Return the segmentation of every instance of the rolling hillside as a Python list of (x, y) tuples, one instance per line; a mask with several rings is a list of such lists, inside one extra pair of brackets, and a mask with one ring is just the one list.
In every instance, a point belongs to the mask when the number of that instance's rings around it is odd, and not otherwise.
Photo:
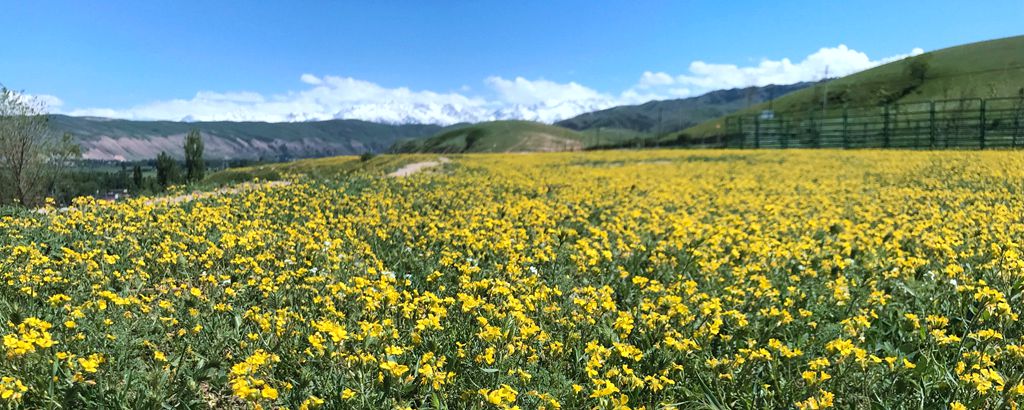
[(392, 147), (391, 152), (399, 153), (422, 152), (446, 153), (481, 152), (539, 152), (580, 150), (589, 145), (587, 135), (569, 129), (528, 121), (495, 121), (468, 125), (457, 126), (429, 138), (403, 141)]
[(587, 113), (565, 120), (557, 122), (556, 125), (579, 131), (601, 128), (629, 130), (654, 134), (677, 131), (720, 116), (814, 85), (813, 81), (787, 85), (770, 85), (762, 87), (752, 87), (713, 91), (696, 97), (669, 100), (653, 101), (638, 105), (620, 106)]
[[(954, 100), (977, 98), (1016, 97), (1024, 94), (1024, 35), (951, 47), (894, 62), (810, 87), (783, 96), (773, 101), (773, 110), (777, 113), (799, 118), (814, 112), (821, 116), (823, 101), (827, 101), (826, 117), (841, 117), (843, 107), (866, 108), (925, 101)], [(695, 138), (717, 134), (725, 120), (718, 117), (685, 130), (681, 134)], [(738, 111), (732, 115), (754, 115), (767, 108), (766, 102)], [(664, 139), (677, 139), (679, 132)]]
[(412, 124), (408, 125), (389, 125), (356, 120), (336, 120), (312, 122), (277, 123), (255, 122), (204, 122), (136, 121), (50, 115), (50, 126), (56, 132), (71, 132), (80, 143), (84, 158), (100, 160), (142, 160), (155, 158), (162, 150), (181, 158), (185, 133), (196, 127), (204, 135), (206, 159), (258, 159), (273, 160), (355, 154), (366, 152), (382, 152), (399, 140), (405, 138), (419, 138), (435, 134), (445, 128), (437, 125)]

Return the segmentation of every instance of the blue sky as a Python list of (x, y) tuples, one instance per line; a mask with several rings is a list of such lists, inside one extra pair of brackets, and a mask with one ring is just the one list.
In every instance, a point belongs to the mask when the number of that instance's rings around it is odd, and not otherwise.
[[(983, 8), (966, 1), (809, 1), (604, 2), (592, 1), (312, 2), (147, 1), (103, 2), (61, 1), (5, 2), (5, 31), (15, 39), (0, 46), (0, 83), (33, 95), (50, 96), (54, 111), (136, 118), (190, 116), (202, 119), (320, 119), (325, 116), (353, 116), (381, 105), (438, 103), (455, 107), (484, 106), (490, 111), (525, 106), (579, 105), (575, 109), (699, 94), (717, 87), (752, 85), (769, 80), (806, 79), (822, 67), (807, 65), (800, 74), (748, 70), (741, 79), (722, 79), (717, 65), (695, 74), (693, 62), (735, 66), (739, 70), (785, 59), (797, 64), (822, 49), (846, 45), (849, 50), (818, 56), (842, 73), (911, 53), (916, 47), (927, 51), (969, 42), (1023, 34), (1024, 1), (986, 1)], [(855, 52), (867, 55), (869, 63), (842, 60)]]

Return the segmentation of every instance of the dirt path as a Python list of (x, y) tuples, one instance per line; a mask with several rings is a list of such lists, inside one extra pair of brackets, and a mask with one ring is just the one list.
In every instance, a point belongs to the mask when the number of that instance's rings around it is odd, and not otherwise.
[(426, 161), (409, 164), (387, 175), (387, 176), (400, 178), (409, 176), (428, 168), (434, 167), (451, 161), (445, 157), (441, 157), (436, 161)]

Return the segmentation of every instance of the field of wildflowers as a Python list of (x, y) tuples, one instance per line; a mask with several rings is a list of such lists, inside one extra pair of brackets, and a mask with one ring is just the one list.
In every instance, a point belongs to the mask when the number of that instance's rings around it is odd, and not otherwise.
[(291, 175), (292, 184), (178, 203), (137, 200), (113, 204), (80, 200), (67, 212), (23, 213), (0, 218), (0, 404), (10, 408), (418, 408), (422, 409), (903, 408), (1014, 408), (1024, 400), (1024, 331), (1018, 319), (1024, 278), (1024, 154), (1013, 152), (819, 151), (659, 151), (457, 156), (441, 167), (405, 178), (382, 178), (379, 173), (355, 172), (336, 179)]

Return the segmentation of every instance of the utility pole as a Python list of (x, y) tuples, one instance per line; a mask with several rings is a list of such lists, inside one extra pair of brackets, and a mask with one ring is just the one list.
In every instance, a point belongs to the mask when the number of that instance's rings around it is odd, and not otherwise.
[(657, 111), (657, 135), (661, 135), (666, 132), (665, 131), (665, 127), (662, 122), (662, 108), (658, 108)]
[(826, 118), (827, 105), (828, 97), (828, 90), (829, 82), (828, 78), (829, 66), (827, 65), (825, 69), (824, 81), (825, 81), (824, 87), (824, 91), (822, 103), (822, 121)]
[(680, 108), (680, 110), (678, 120), (677, 128), (679, 131), (683, 130), (683, 122), (684, 112), (682, 108)]

